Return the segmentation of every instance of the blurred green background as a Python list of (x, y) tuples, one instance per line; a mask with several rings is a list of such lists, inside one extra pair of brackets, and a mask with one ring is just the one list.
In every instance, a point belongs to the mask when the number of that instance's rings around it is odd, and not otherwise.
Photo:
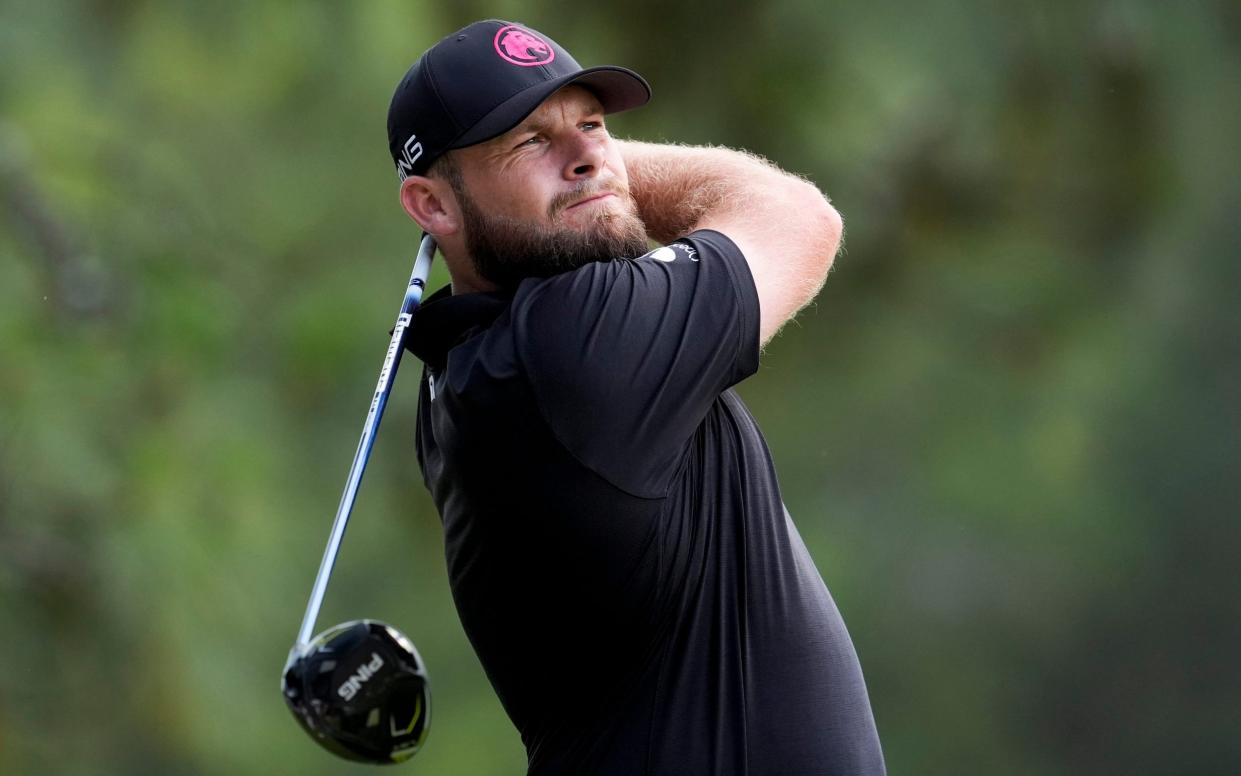
[[(667, 3), (199, 2), (0, 0), (0, 774), (364, 774), (313, 746), (284, 708), (277, 681), (309, 591), (415, 250), (416, 230), (399, 209), (384, 125), (390, 91), (420, 51), (460, 25), (493, 15), (525, 22), (566, 44), (583, 64), (629, 64), (654, 84), (652, 105), (611, 122), (619, 136), (746, 147), (811, 178), (832, 197), (847, 221), (847, 246), (818, 302), (770, 345), (762, 369), (741, 390), (769, 437), (789, 507), (852, 629), (892, 774), (1241, 774), (1241, 529), (1241, 281), (1241, 6), (1235, 2), (894, 3), (877, 0)], [(320, 625), (367, 615), (392, 621), (413, 637), (431, 667), (436, 705), (427, 746), (401, 773), (521, 774), (525, 756), (458, 624), (446, 584), (438, 520), (418, 476), (412, 448), (417, 361), (401, 372)]]

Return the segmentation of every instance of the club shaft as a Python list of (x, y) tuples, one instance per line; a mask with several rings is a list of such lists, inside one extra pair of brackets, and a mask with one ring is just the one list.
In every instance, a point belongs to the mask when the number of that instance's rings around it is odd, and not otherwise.
[(364, 425), (361, 437), (350, 468), (347, 480), (301, 626), (297, 642), (299, 650), (310, 641), (356, 498), (360, 483), (365, 470), (399, 365), (412, 315), (421, 300), (436, 245), (433, 237), (426, 235), (422, 241), (379, 377), (377, 385)]

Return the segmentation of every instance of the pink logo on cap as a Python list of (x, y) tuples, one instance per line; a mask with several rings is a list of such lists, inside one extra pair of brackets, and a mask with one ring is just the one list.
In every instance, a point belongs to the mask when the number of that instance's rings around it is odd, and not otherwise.
[(534, 66), (550, 63), (555, 59), (555, 53), (551, 45), (536, 35), (521, 27), (514, 25), (508, 25), (500, 29), (495, 36), (494, 45), (497, 52), (506, 62), (521, 66)]

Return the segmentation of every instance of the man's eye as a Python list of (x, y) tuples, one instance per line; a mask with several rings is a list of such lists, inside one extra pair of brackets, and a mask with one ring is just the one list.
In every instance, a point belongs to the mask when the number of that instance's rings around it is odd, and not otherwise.
[(536, 135), (526, 139), (520, 143), (516, 147), (518, 148), (532, 146), (540, 140), (539, 136)]
[(582, 123), (581, 127), (584, 130), (589, 130), (598, 129), (603, 127), (603, 123), (600, 121), (590, 121)]

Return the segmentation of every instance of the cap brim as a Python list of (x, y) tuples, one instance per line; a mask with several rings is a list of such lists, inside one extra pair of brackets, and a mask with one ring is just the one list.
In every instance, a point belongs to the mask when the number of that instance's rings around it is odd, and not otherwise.
[(522, 121), (553, 93), (569, 84), (579, 84), (590, 89), (600, 101), (606, 115), (645, 105), (651, 97), (650, 87), (640, 75), (626, 68), (615, 66), (599, 66), (583, 70), (527, 88), (500, 104), (458, 137), (448, 144), (449, 149), (462, 148), (490, 140), (510, 130)]

